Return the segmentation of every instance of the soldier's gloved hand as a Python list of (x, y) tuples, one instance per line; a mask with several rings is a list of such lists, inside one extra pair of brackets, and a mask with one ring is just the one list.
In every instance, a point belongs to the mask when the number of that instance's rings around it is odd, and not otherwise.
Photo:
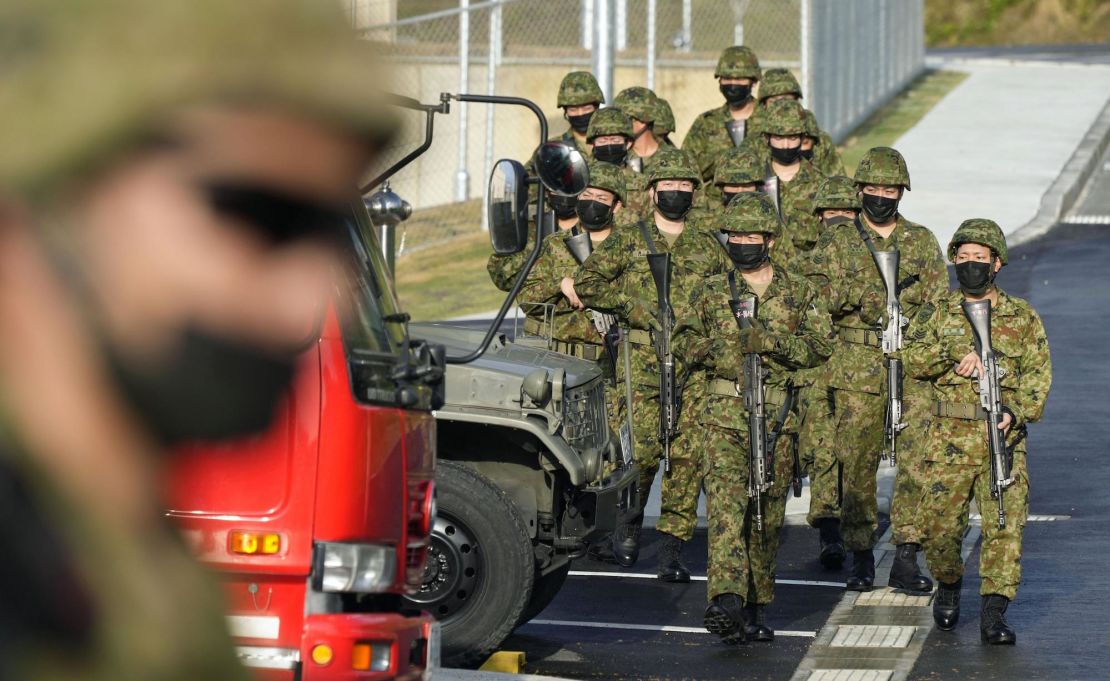
[(743, 329), (739, 332), (740, 344), (741, 351), (745, 353), (761, 353), (768, 352), (773, 350), (777, 339), (775, 334), (768, 332), (762, 324), (754, 323), (752, 327)]
[(625, 316), (632, 328), (645, 329), (650, 329), (657, 332), (662, 332), (662, 326), (656, 315), (656, 310), (654, 306), (640, 299), (634, 299), (625, 305)]
[(869, 289), (862, 292), (860, 299), (860, 316), (861, 320), (868, 324), (875, 325), (879, 325), (885, 321), (886, 307), (886, 299), (884, 293), (875, 289)]

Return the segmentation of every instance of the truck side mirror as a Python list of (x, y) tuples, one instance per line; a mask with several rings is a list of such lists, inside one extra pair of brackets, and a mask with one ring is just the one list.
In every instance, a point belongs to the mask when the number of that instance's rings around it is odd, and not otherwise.
[(579, 194), (588, 186), (589, 176), (587, 161), (577, 149), (567, 143), (555, 141), (548, 141), (539, 146), (533, 156), (533, 162), (540, 180), (548, 190), (560, 195), (571, 196)]
[(512, 159), (502, 159), (495, 164), (489, 180), (488, 213), (490, 239), (495, 253), (501, 255), (508, 255), (520, 252), (525, 248), (527, 241), (528, 222), (527, 209), (528, 201), (527, 178), (522, 164)]

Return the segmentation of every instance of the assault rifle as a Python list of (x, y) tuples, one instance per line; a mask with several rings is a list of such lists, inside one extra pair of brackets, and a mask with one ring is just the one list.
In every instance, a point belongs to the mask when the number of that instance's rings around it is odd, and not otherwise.
[[(771, 488), (774, 473), (772, 445), (768, 439), (764, 385), (765, 370), (759, 353), (745, 353), (743, 363), (743, 374), (744, 378), (743, 399), (748, 415), (747, 419), (749, 438), (749, 469), (748, 496), (755, 508), (754, 515), (756, 531), (763, 531), (762, 493)], [(730, 299), (730, 306), (740, 330), (751, 328), (757, 312), (757, 300), (753, 295), (739, 300)]]
[(647, 254), (650, 271), (656, 287), (659, 319), (662, 328), (660, 332), (654, 334), (654, 344), (659, 364), (659, 395), (660, 415), (659, 440), (663, 447), (663, 461), (665, 473), (670, 471), (670, 443), (674, 439), (677, 425), (677, 396), (674, 358), (671, 346), (671, 338), (675, 321), (670, 302), (671, 269), (671, 254), (667, 252)]
[(978, 377), (981, 406), (986, 412), (986, 424), (991, 466), (991, 497), (997, 501), (998, 524), (999, 529), (1005, 528), (1006, 520), (1003, 497), (1005, 489), (1014, 483), (1011, 470), (1010, 452), (1006, 446), (1003, 431), (999, 428), (1004, 412), (999, 381), (1001, 374), (991, 342), (991, 303), (989, 299), (962, 303), (963, 310), (972, 328), (976, 351), (984, 367)]
[(889, 356), (903, 349), (902, 329), (909, 321), (903, 316), (898, 296), (899, 290), (898, 280), (900, 253), (896, 250), (889, 251), (874, 251), (873, 255), (886, 291), (886, 303), (885, 326), (882, 332), (882, 349), (886, 357), (887, 400), (885, 422), (885, 446), (884, 458), (889, 458), (891, 467), (897, 465), (897, 435), (908, 426), (903, 420), (903, 368), (901, 359)]

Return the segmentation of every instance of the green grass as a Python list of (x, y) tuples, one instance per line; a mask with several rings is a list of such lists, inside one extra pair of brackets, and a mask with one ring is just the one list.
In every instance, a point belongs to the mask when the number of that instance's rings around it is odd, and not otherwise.
[(968, 76), (965, 72), (927, 71), (912, 82), (910, 86), (873, 114), (850, 135), (840, 147), (844, 163), (849, 173), (853, 172), (861, 157), (870, 149), (877, 146), (892, 146), (897, 139), (915, 125), (946, 95)]

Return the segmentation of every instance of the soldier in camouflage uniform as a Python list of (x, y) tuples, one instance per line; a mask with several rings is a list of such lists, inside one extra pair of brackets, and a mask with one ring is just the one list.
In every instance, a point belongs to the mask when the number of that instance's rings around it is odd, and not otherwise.
[[(548, 141), (561, 141), (573, 146), (586, 157), (590, 157), (590, 149), (586, 139), (589, 123), (593, 115), (605, 101), (604, 96), (596, 79), (591, 73), (584, 71), (574, 71), (566, 74), (560, 84), (557, 99), (557, 106), (563, 110), (563, 115), (569, 125), (568, 129), (560, 135), (553, 137)], [(530, 158), (525, 164), (525, 169), (529, 176), (535, 176), (534, 160)], [(534, 186), (529, 189), (530, 200), (534, 203), (536, 195)]]
[(633, 144), (628, 154), (627, 164), (635, 171), (646, 175), (650, 172), (655, 153), (664, 145), (655, 129), (655, 124), (661, 113), (657, 95), (650, 89), (640, 86), (633, 86), (623, 90), (614, 98), (613, 107), (625, 113), (632, 121), (633, 132), (632, 136)]
[[(671, 298), (673, 307), (686, 296), (692, 285), (708, 274), (724, 271), (729, 265), (724, 251), (713, 235), (686, 222), (700, 176), (682, 151), (667, 146), (659, 150), (648, 178), (654, 211), (651, 220), (620, 227), (599, 247), (583, 265), (574, 280), (564, 280), (563, 292), (570, 301), (577, 299), (586, 307), (617, 314), (622, 325), (630, 329), (633, 399), (634, 451), (641, 475), (639, 483), (640, 499), (647, 499), (663, 454), (659, 434), (659, 365), (652, 336), (660, 332), (657, 298), (646, 255), (655, 252), (671, 252), (673, 271)], [(671, 445), (672, 472), (663, 478), (661, 515), (656, 528), (665, 535), (658, 575), (666, 581), (689, 581), (689, 573), (680, 560), (682, 546), (693, 530), (697, 520), (698, 469), (684, 464), (694, 453), (684, 443), (684, 432)], [(621, 565), (633, 565), (638, 555), (642, 514), (631, 525), (619, 527), (613, 536), (613, 553)], [(683, 399), (692, 399), (704, 386), (694, 380), (687, 382)], [(617, 363), (618, 382), (623, 380), (623, 360)], [(623, 410), (628, 407), (622, 403), (618, 421), (624, 421)]]
[[(857, 222), (832, 226), (824, 233), (811, 259), (809, 276), (821, 289), (839, 339), (824, 375), (828, 399), (811, 401), (809, 418), (830, 419), (826, 440), (815, 445), (817, 460), (811, 472), (810, 524), (821, 529), (823, 542), (838, 539), (829, 532), (829, 520), (839, 518), (845, 546), (853, 552), (853, 568), (846, 585), (850, 590), (869, 591), (874, 584), (874, 532), (877, 528), (876, 473), (884, 443), (885, 391), (885, 364), (880, 335), (885, 316), (885, 290), (868, 243), (878, 251), (897, 249), (900, 253), (900, 301), (904, 316), (911, 319), (926, 301), (946, 291), (947, 273), (937, 240), (927, 228), (908, 221), (898, 213), (898, 200), (911, 183), (903, 157), (894, 149), (879, 147), (870, 150), (860, 162), (854, 179), (861, 191), (861, 212)], [(898, 547), (890, 585), (915, 592), (930, 592), (933, 583), (919, 572), (915, 556), (921, 539), (914, 527), (913, 504), (901, 502), (898, 492), (892, 508), (892, 525)], [(927, 406), (928, 386), (908, 377), (904, 381), (904, 415), (909, 427), (902, 431), (897, 486), (915, 486), (914, 436)]]
[[(796, 372), (795, 383), (799, 389), (799, 411), (801, 418), (799, 445), (803, 467), (808, 472), (814, 469), (815, 464), (823, 469), (836, 465), (835, 442), (835, 422), (828, 418), (822, 404), (811, 410), (810, 404), (825, 402), (828, 386), (823, 382), (824, 367)], [(823, 233), (842, 224), (850, 224), (857, 218), (860, 208), (859, 188), (851, 178), (840, 176), (827, 178), (819, 189), (813, 203), (815, 216), (821, 221)], [(846, 550), (839, 530), (840, 518), (826, 517), (817, 522), (820, 533), (820, 562), (826, 569), (837, 570), (841, 568), (846, 557)], [(805, 274), (810, 275), (812, 264), (808, 260), (805, 264)], [(836, 494), (837, 489), (822, 490)], [(829, 482), (823, 478), (821, 484)]]
[[(954, 263), (960, 287), (922, 307), (911, 325), (904, 360), (907, 373), (930, 382), (933, 389), (933, 406), (925, 458), (920, 514), (925, 537), (925, 550), (930, 570), (940, 583), (934, 603), (934, 617), (941, 630), (951, 630), (958, 622), (963, 569), (960, 547), (968, 526), (970, 500), (976, 499), (982, 516), (980, 629), (985, 644), (1015, 644), (1016, 636), (1003, 617), (1009, 603), (1015, 596), (1021, 575), (1022, 536), (1027, 516), (1029, 487), (1025, 434), (1026, 424), (1040, 420), (1051, 385), (1051, 360), (1045, 329), (1039, 317), (1027, 301), (1005, 293), (994, 284), (994, 277), (1008, 259), (1006, 239), (996, 223), (985, 218), (963, 221), (948, 244), (948, 256)], [(974, 335), (960, 304), (985, 298), (991, 300), (991, 339), (1000, 372), (1004, 441), (1012, 451), (1012, 484), (1003, 491), (1006, 525), (1002, 530), (987, 509), (996, 505), (991, 499), (991, 465), (977, 378), (983, 367), (974, 346)]]
[[(744, 193), (763, 192), (766, 175), (766, 163), (745, 144), (740, 147), (729, 149), (722, 153), (717, 164), (712, 188), (707, 187), (705, 194), (707, 204), (716, 212)], [(775, 247), (775, 258), (778, 263), (794, 262), (796, 252), (792, 241), (788, 239), (779, 239)], [(712, 230), (720, 227), (712, 221), (699, 220), (698, 224), (704, 224)]]
[[(597, 362), (607, 376), (612, 376), (612, 361), (606, 354), (603, 337), (612, 322), (599, 313), (577, 308), (562, 294), (561, 285), (563, 278), (575, 276), (580, 264), (572, 253), (569, 239), (585, 232), (589, 235), (591, 249), (599, 246), (611, 233), (616, 215), (622, 210), (625, 187), (621, 170), (614, 165), (594, 160), (590, 162), (590, 185), (576, 198), (578, 222), (570, 228), (546, 236), (541, 246), (541, 251), (518, 296), (519, 303), (527, 315), (533, 304), (554, 306), (551, 318), (551, 337), (554, 351)], [(525, 332), (536, 335), (544, 333), (535, 315), (530, 314), (525, 326)], [(610, 405), (610, 413), (615, 412), (615, 405)]]
[[(494, 285), (501, 291), (509, 292), (526, 263), (534, 244), (535, 220), (530, 218), (526, 246), (521, 252), (505, 255), (492, 252), (487, 261), (487, 271)], [(548, 190), (545, 194), (545, 201), (549, 209), (543, 215), (545, 231), (554, 223), (553, 233), (569, 230), (579, 222), (576, 211), (577, 196), (562, 196)], [(534, 213), (534, 209), (530, 206), (530, 212)]]
[[(832, 350), (829, 316), (817, 302), (817, 289), (804, 278), (788, 269), (772, 254), (782, 227), (773, 203), (760, 192), (740, 194), (724, 210), (720, 230), (729, 236), (728, 250), (734, 269), (708, 277), (693, 288), (675, 334), (675, 347), (684, 363), (706, 373), (708, 390), (685, 409), (692, 426), (685, 429), (686, 447), (699, 452), (706, 490), (709, 527), (708, 607), (705, 614), (705, 627), (729, 643), (773, 640), (774, 632), (765, 624), (764, 607), (773, 601), (776, 559), (788, 492), (795, 471), (791, 433), (796, 431), (796, 416), (786, 410), (788, 382), (796, 369), (818, 365)], [(765, 379), (767, 429), (780, 431), (773, 454), (773, 485), (762, 493), (763, 527), (757, 530), (748, 494), (749, 464), (747, 414), (742, 396), (744, 353), (759, 353), (769, 373)], [(757, 319), (752, 330), (739, 330), (729, 301), (751, 296), (757, 297)]]
[(759, 105), (751, 93), (762, 76), (758, 59), (752, 50), (744, 46), (733, 46), (723, 50), (713, 76), (719, 81), (719, 87), (726, 101), (722, 106), (704, 112), (695, 119), (683, 142), (683, 149), (689, 152), (694, 158), (702, 178), (707, 182), (713, 179), (718, 156), (724, 151), (737, 145), (727, 126), (743, 122), (744, 132), (737, 135), (741, 140), (759, 131), (753, 120)]
[(622, 172), (625, 186), (625, 195), (622, 201), (624, 208), (633, 215), (639, 215), (649, 208), (646, 186), (646, 179), (642, 173), (635, 172), (627, 164), (628, 152), (631, 147), (633, 135), (631, 119), (614, 106), (600, 110), (594, 115), (587, 133), (587, 139), (591, 146), (594, 159), (619, 166)]
[(828, 134), (819, 128), (815, 115), (810, 109), (805, 109), (806, 123), (806, 132), (802, 142), (802, 157), (809, 160), (826, 176), (841, 176), (846, 174), (846, 170), (837, 147)]
[[(0, 24), (24, 37), (5, 40), (4, 85), (0, 92), (0, 354), (0, 538), (4, 546), (4, 578), (0, 582), (0, 678), (70, 681), (248, 679), (228, 632), (223, 591), (189, 553), (189, 544), (165, 516), (173, 456), (181, 442), (249, 437), (263, 430), (293, 379), (296, 350), (319, 318), (335, 270), (343, 270), (348, 258), (334, 249), (332, 229), (357, 195), (355, 188), (394, 126), (379, 91), (352, 83), (373, 83), (383, 75), (368, 59), (337, 5), (306, 0), (273, 0), (264, 7), (213, 0), (167, 3), (127, 0), (81, 3), (64, 0), (6, 0)], [(288, 219), (291, 204), (304, 219)]]
[(818, 189), (825, 178), (812, 164), (800, 156), (801, 141), (805, 131), (805, 121), (803, 109), (797, 102), (789, 99), (774, 102), (767, 108), (762, 124), (763, 139), (758, 142), (753, 138), (746, 141), (743, 147), (767, 154), (769, 168), (765, 189), (776, 203), (785, 226), (784, 238), (792, 241), (796, 258), (791, 264), (801, 269), (803, 264), (799, 259), (805, 258), (815, 246), (821, 231), (820, 221), (812, 214), (812, 203)]

